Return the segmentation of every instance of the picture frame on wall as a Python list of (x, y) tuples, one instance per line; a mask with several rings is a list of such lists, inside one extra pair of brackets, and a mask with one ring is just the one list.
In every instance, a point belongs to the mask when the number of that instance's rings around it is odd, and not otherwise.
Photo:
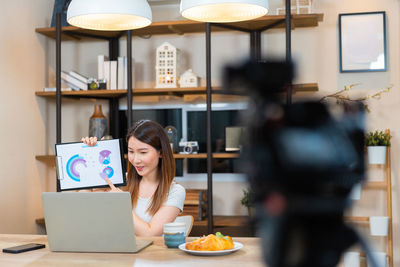
[(355, 13), (339, 14), (339, 41), (340, 63), (340, 72), (365, 72), (386, 71), (387, 69), (386, 31), (386, 14), (383, 10), (378, 12), (371, 12)]

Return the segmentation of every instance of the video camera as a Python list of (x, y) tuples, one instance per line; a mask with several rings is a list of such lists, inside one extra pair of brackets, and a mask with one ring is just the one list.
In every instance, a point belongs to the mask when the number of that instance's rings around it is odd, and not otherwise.
[(359, 240), (367, 251), (367, 245), (356, 232), (344, 222), (343, 213), (351, 204), (349, 196), (353, 186), (365, 180), (364, 151), (364, 115), (363, 106), (358, 104), (340, 106), (341, 110), (334, 109), (320, 102), (308, 101), (287, 104), (283, 101), (287, 86), (291, 84), (294, 75), (293, 64), (286, 62), (254, 62), (250, 61), (240, 65), (225, 68), (224, 89), (231, 94), (249, 95), (248, 109), (241, 119), (246, 126), (246, 136), (241, 156), (243, 171), (248, 176), (252, 201), (256, 209), (256, 217), (255, 222), (258, 234), (261, 238), (265, 261), (269, 267), (306, 267), (323, 266), (329, 267), (337, 265), (343, 252)]

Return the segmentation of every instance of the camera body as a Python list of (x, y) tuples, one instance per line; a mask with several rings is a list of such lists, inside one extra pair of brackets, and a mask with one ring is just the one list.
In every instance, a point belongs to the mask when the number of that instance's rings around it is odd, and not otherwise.
[(199, 146), (197, 141), (180, 141), (179, 144), (179, 153), (182, 154), (197, 154), (199, 149)]
[[(348, 103), (332, 107), (320, 102), (311, 100), (285, 104), (281, 96), (292, 82), (294, 72), (291, 62), (249, 61), (242, 65), (227, 67), (225, 74), (224, 86), (229, 93), (249, 96), (249, 108), (240, 119), (246, 130), (241, 157), (241, 165), (248, 178), (251, 192), (250, 199), (256, 210), (254, 222), (261, 240), (265, 262), (271, 267), (332, 267), (338, 265), (342, 253), (361, 239), (357, 232), (350, 226), (344, 222), (343, 215), (346, 209), (353, 203), (348, 199), (353, 186), (365, 180), (364, 151), (364, 111), (362, 103)], [(366, 243), (360, 242), (365, 249)]]

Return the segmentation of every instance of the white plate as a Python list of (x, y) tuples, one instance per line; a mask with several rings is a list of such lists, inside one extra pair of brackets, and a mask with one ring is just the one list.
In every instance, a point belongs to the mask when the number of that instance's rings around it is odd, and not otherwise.
[(243, 246), (244, 245), (238, 242), (233, 242), (234, 244), (234, 248), (229, 250), (210, 251), (201, 251), (189, 250), (185, 248), (186, 243), (179, 245), (179, 249), (193, 255), (202, 256), (219, 256), (228, 254), (236, 251), (242, 248)]

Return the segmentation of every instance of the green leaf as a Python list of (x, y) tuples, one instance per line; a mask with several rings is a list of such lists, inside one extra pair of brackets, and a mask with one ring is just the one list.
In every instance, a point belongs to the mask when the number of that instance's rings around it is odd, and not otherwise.
[(376, 130), (375, 132), (370, 132), (365, 135), (365, 145), (368, 146), (390, 146), (391, 144), (390, 140), (392, 136), (389, 134), (385, 132)]
[(222, 234), (221, 232), (216, 232), (216, 236), (220, 238), (223, 238), (229, 241), (229, 239), (223, 235)]

